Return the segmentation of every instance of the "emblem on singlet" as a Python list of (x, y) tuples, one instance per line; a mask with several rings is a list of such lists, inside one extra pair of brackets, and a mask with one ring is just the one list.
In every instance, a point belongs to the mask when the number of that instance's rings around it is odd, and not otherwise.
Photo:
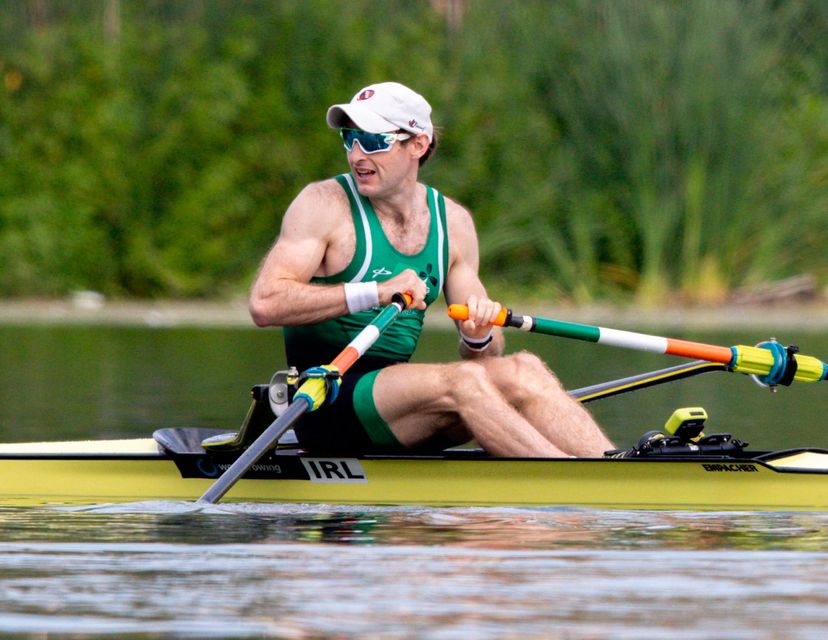
[[(436, 276), (432, 274), (433, 269), (433, 265), (429, 262), (426, 267), (425, 271), (420, 271), (418, 275), (427, 285), (431, 285), (433, 287), (438, 285), (438, 280)], [(430, 291), (430, 286), (428, 290)]]

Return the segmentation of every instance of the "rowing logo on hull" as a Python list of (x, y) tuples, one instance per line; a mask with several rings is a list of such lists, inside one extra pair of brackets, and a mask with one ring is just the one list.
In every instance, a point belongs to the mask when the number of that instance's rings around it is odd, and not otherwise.
[(353, 458), (308, 458), (302, 457), (301, 461), (306, 470), (311, 481), (322, 483), (367, 483), (367, 477), (358, 460)]

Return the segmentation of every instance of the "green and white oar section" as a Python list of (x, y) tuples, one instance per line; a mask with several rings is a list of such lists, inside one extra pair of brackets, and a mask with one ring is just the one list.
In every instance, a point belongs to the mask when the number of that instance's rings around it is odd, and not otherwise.
[[(773, 339), (754, 346), (741, 345), (726, 347), (614, 329), (524, 315), (515, 315), (510, 309), (504, 308), (491, 324), (516, 328), (526, 331), (641, 351), (699, 359), (724, 364), (732, 371), (750, 375), (761, 385), (774, 389), (779, 385), (790, 385), (793, 381), (812, 382), (828, 379), (828, 364), (814, 357), (800, 354), (797, 346), (785, 347)], [(459, 321), (468, 319), (468, 308), (464, 305), (450, 305), (448, 311), (450, 317)]]

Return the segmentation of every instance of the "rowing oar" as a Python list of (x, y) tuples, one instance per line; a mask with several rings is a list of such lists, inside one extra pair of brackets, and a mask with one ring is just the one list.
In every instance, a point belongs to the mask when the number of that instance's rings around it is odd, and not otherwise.
[[(374, 344), (381, 334), (411, 302), (411, 297), (398, 293), (393, 296), (391, 303), (380, 312), (372, 322), (362, 329), (359, 333), (329, 365), (308, 370), (305, 374), (311, 374), (296, 391), (293, 401), (286, 411), (271, 424), (235, 461), (197, 501), (203, 503), (217, 503), (227, 492), (279, 439), (305, 412), (315, 410), (324, 404), (327, 396), (329, 380), (343, 374)], [(335, 394), (329, 400), (334, 401)]]
[[(793, 380), (810, 382), (828, 379), (828, 365), (815, 357), (799, 354), (796, 346), (785, 347), (773, 340), (754, 346), (741, 345), (729, 347), (719, 346), (600, 327), (523, 315), (518, 317), (510, 309), (504, 308), (491, 324), (517, 328), (527, 331), (636, 350), (699, 359), (726, 365), (730, 370), (755, 376), (760, 383), (772, 387), (780, 384), (789, 385)], [(456, 320), (468, 320), (468, 308), (464, 305), (450, 305), (448, 312), (450, 317)]]

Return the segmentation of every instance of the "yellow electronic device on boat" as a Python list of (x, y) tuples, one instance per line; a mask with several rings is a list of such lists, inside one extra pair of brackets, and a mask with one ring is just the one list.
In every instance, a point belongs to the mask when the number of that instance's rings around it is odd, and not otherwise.
[(706, 410), (701, 407), (691, 407), (689, 408), (682, 408), (675, 410), (665, 424), (665, 432), (670, 435), (678, 437), (684, 440), (693, 440), (703, 436), (703, 430), (705, 422), (708, 416)]

